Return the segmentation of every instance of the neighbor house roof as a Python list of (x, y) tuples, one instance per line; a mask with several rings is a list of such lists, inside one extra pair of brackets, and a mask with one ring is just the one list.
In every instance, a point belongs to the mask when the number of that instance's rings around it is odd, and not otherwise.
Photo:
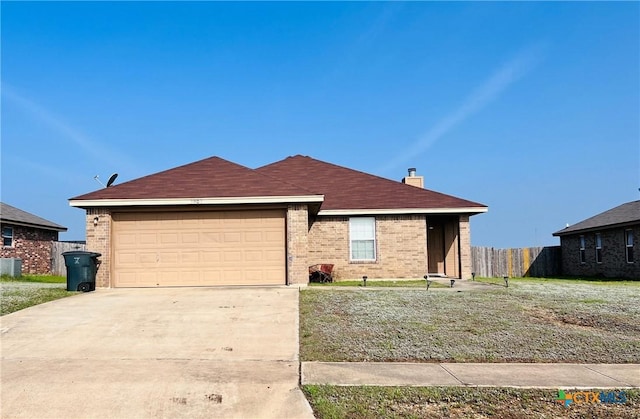
[(73, 206), (85, 207), (92, 206), (148, 205), (222, 204), (247, 203), (300, 202), (322, 202), (322, 196), (314, 194), (300, 186), (288, 183), (248, 168), (217, 157), (206, 159), (147, 176), (72, 198), (69, 203)]
[(320, 215), (359, 213), (367, 212), (374, 213), (456, 212), (479, 213), (488, 210), (485, 205), (426, 189), (420, 188), (315, 159), (305, 156), (298, 155), (255, 169), (261, 173), (265, 173), (280, 179), (285, 179), (326, 196), (320, 211)]
[(217, 157), (213, 157), (89, 193), (70, 199), (70, 205), (83, 208), (102, 206), (217, 204), (308, 202), (320, 207), (320, 214), (385, 213), (479, 213), (488, 210), (484, 205), (429, 190), (416, 187), (303, 156), (297, 155), (254, 170)]
[(560, 236), (596, 230), (601, 229), (640, 223), (640, 200), (626, 203), (575, 224), (552, 234), (555, 236)]
[(0, 220), (4, 223), (36, 228), (47, 230), (60, 231), (58, 232), (67, 231), (66, 227), (57, 224), (40, 217), (4, 203), (0, 203)]

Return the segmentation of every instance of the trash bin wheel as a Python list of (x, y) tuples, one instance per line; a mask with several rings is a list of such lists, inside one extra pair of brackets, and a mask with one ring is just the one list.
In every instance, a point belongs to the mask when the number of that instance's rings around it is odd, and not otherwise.
[(86, 282), (85, 282), (78, 284), (78, 291), (83, 292), (89, 292), (91, 287), (90, 288), (90, 284)]

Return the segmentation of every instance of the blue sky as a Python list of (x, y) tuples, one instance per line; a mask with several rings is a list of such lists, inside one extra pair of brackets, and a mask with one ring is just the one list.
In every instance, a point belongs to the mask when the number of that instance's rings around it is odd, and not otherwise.
[(425, 177), (426, 187), (489, 205), (489, 213), (472, 217), (472, 243), (479, 246), (514, 247), (555, 244), (554, 231), (622, 203), (640, 198), (640, 6), (639, 2), (498, 2), (324, 3), (112, 2), (1, 2), (2, 109), (1, 148), (1, 200), (70, 228), (62, 240), (84, 239), (84, 212), (68, 206), (68, 198), (100, 188), (93, 176), (99, 175), (103, 182), (115, 171), (121, 182), (215, 155), (254, 168), (298, 153), (400, 181), (409, 166)]

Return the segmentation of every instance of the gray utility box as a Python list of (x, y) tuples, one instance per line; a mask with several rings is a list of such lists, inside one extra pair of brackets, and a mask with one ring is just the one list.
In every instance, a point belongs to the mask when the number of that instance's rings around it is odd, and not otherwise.
[(13, 277), (21, 277), (22, 261), (20, 258), (0, 258), (0, 274), (4, 275), (6, 274)]

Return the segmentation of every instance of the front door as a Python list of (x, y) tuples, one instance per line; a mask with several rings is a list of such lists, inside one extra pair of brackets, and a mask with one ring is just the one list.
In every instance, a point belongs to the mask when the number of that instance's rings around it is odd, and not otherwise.
[(445, 266), (444, 232), (442, 224), (428, 225), (427, 241), (428, 263), (428, 274), (439, 274), (443, 275), (446, 273)]

